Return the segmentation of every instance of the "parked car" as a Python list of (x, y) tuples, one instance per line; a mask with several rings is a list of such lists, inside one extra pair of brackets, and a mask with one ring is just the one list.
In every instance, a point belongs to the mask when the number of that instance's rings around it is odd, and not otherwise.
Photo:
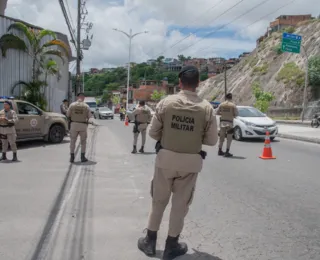
[(96, 98), (92, 97), (85, 97), (84, 101), (90, 108), (92, 114), (94, 114), (94, 113), (98, 106), (97, 103)]
[[(278, 133), (278, 128), (275, 121), (274, 121), (259, 110), (253, 107), (249, 106), (237, 106), (239, 112), (239, 116), (233, 120), (234, 126), (234, 138), (239, 141), (240, 141), (246, 138), (261, 138), (261, 139), (265, 138), (266, 132), (269, 131), (271, 141), (274, 140)], [(218, 117), (218, 121), (221, 119)]]
[[(131, 105), (129, 105), (129, 107), (126, 112), (126, 114), (128, 117), (128, 121), (130, 122), (132, 121), (133, 123), (134, 119), (134, 118), (132, 114), (135, 109), (137, 105), (135, 104)], [(155, 113), (149, 106), (145, 105), (145, 107), (151, 111), (151, 112), (152, 117)]]
[(94, 118), (105, 119), (114, 119), (114, 114), (111, 109), (110, 109), (107, 107), (99, 107), (98, 109), (97, 107), (94, 113)]
[[(12, 105), (12, 109), (16, 112), (18, 118), (18, 122), (15, 126), (17, 134), (17, 141), (21, 141), (41, 139), (54, 143), (61, 143), (63, 140), (68, 130), (68, 122), (67, 117), (61, 114), (57, 113), (46, 112), (42, 110), (34, 105), (30, 103), (25, 101), (12, 99), (10, 97), (10, 101)], [(0, 97), (0, 110), (2, 110), (4, 106), (4, 101), (9, 99), (6, 97)]]

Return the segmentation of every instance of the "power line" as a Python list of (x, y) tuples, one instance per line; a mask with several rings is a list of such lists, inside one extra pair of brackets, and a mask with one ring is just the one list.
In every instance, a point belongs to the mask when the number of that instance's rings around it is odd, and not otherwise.
[(194, 43), (190, 45), (186, 48), (185, 47), (184, 51), (188, 49), (193, 46), (202, 41), (207, 37), (212, 35), (217, 32), (231, 24), (245, 15), (249, 13), (260, 6), (272, 0), (265, 0), (260, 3), (256, 5), (255, 6), (244, 13), (238, 16), (230, 22), (221, 26), (217, 29), (205, 35), (205, 36)]
[[(163, 54), (168, 50), (171, 49), (178, 44), (191, 36), (191, 35), (196, 33), (202, 29), (203, 28), (200, 28), (198, 29), (191, 34), (190, 34), (182, 39), (178, 41), (165, 50), (159, 54), (154, 57), (157, 57)], [(213, 20), (212, 19), (211, 23), (215, 21), (222, 16), (237, 6), (244, 1), (246, 0), (241, 0), (235, 4), (219, 15)], [(211, 8), (215, 7), (220, 4), (223, 0), (221, 1), (216, 5), (209, 9), (213, 9)]]
[(75, 28), (75, 24), (73, 20), (71, 11), (70, 10), (69, 1), (67, 0), (65, 0), (67, 8), (67, 10), (69, 14), (68, 15), (70, 16), (71, 24), (73, 26), (73, 30)]

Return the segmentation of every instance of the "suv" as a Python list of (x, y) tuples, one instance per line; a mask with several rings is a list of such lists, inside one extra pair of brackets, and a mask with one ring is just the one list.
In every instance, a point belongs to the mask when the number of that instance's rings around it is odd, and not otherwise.
[(17, 136), (17, 141), (25, 141), (38, 139), (42, 139), (49, 142), (54, 143), (61, 143), (66, 135), (68, 128), (68, 123), (67, 119), (64, 115), (56, 113), (46, 112), (42, 110), (34, 105), (26, 101), (9, 99), (5, 97), (0, 97), (0, 112), (4, 106), (4, 101), (8, 100), (12, 103), (12, 108), (16, 113), (19, 120), (15, 125)]

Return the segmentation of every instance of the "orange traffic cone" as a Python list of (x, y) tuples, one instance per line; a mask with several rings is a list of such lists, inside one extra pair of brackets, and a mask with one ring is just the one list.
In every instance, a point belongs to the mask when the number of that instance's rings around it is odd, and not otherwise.
[(126, 116), (125, 122), (125, 126), (129, 126), (128, 117)]
[(265, 139), (263, 152), (261, 156), (258, 158), (265, 159), (275, 159), (277, 158), (272, 155), (272, 151), (270, 141), (270, 137), (269, 132), (266, 132), (266, 136)]

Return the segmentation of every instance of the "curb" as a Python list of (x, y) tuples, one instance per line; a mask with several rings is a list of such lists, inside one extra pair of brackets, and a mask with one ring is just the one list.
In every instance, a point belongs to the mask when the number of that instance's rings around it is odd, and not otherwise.
[(280, 124), (295, 125), (306, 126), (310, 127), (311, 121), (307, 121), (301, 122), (302, 121), (297, 121), (291, 120), (293, 121), (287, 120), (275, 120), (276, 123)]
[(311, 143), (320, 144), (320, 138), (313, 138), (297, 136), (288, 134), (284, 134), (278, 133), (278, 135), (277, 136), (281, 138), (289, 139), (294, 140), (307, 142)]

